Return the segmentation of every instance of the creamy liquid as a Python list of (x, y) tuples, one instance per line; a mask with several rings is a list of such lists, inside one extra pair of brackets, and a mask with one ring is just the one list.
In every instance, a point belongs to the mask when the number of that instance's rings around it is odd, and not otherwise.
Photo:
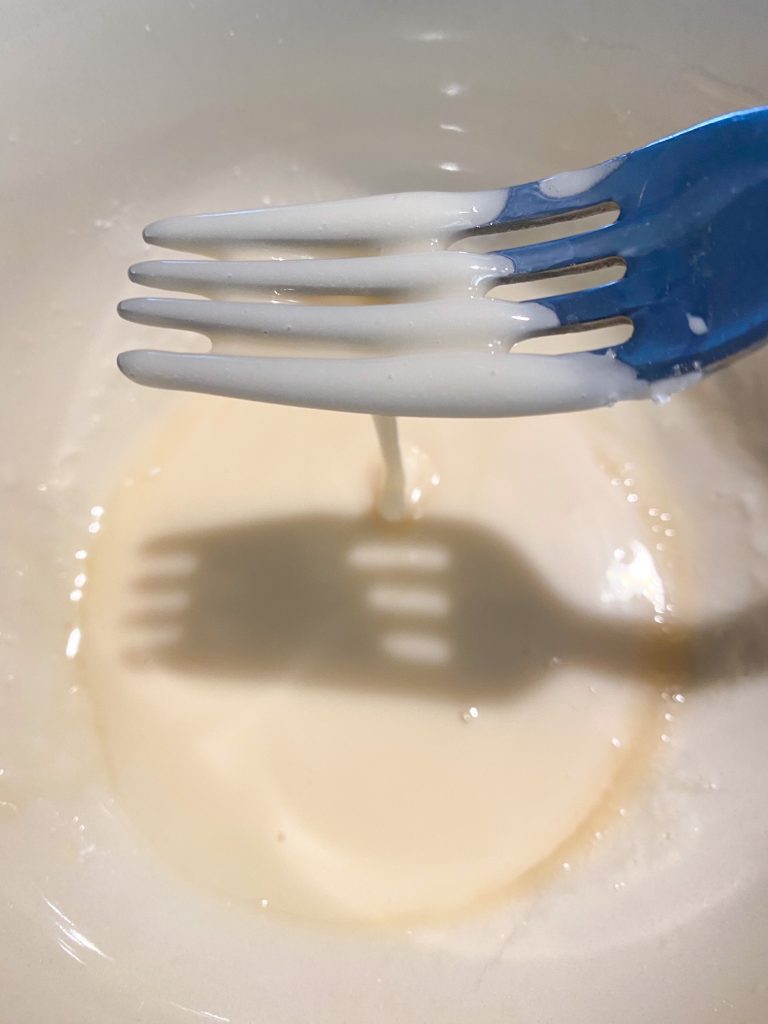
[(374, 432), (348, 416), (190, 397), (150, 440), (108, 504), (88, 563), (81, 660), (121, 800), (151, 843), (189, 879), (266, 910), (322, 920), (369, 922), (422, 919), (466, 910), (504, 893), (536, 870), (572, 861), (584, 839), (604, 830), (665, 733), (659, 689), (681, 685), (684, 651), (665, 630), (686, 578), (670, 499), (643, 456), (638, 462), (617, 437), (595, 440), (587, 417), (495, 422), (407, 422), (404, 429), (430, 485), (419, 494), (421, 518), (391, 525), (371, 513), (381, 486)]
[(373, 416), (372, 419), (376, 433), (381, 457), (381, 470), (380, 479), (375, 486), (375, 510), (384, 520), (394, 523), (420, 517), (429, 504), (431, 494), (441, 483), (441, 476), (429, 454), (415, 444), (402, 442), (397, 417)]
[(292, 245), (302, 252), (324, 252), (354, 247), (356, 251), (367, 246), (375, 252), (430, 248), (444, 245), (496, 220), (502, 212), (508, 196), (508, 189), (502, 188), (465, 192), (403, 192), (326, 202), (169, 217), (149, 225), (143, 233), (147, 242), (168, 248), (219, 256), (247, 247), (252, 255), (253, 243), (279, 247), (282, 252)]
[(384, 519), (395, 522), (406, 519), (410, 508), (409, 491), (406, 482), (402, 451), (399, 438), (398, 420), (394, 417), (372, 416), (381, 452), (384, 477), (377, 503), (378, 510)]

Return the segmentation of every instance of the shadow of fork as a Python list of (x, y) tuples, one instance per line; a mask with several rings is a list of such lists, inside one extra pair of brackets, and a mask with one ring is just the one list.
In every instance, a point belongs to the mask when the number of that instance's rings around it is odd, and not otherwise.
[(662, 685), (701, 683), (720, 678), (733, 664), (753, 673), (768, 665), (764, 604), (747, 608), (727, 618), (695, 627), (654, 623), (618, 615), (585, 613), (562, 599), (507, 541), (484, 528), (443, 517), (393, 527), (365, 518), (313, 514), (158, 537), (145, 548), (143, 565), (131, 591), (135, 604), (125, 612), (133, 640), (126, 654), (135, 664), (161, 664), (188, 675), (250, 683), (298, 676), (336, 687), (385, 688), (467, 699), (506, 697), (545, 676), (557, 661)]

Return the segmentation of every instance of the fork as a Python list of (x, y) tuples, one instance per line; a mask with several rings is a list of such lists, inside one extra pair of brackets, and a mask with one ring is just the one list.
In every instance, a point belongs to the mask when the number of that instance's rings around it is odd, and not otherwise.
[[(204, 333), (212, 342), (212, 353), (137, 350), (120, 353), (117, 364), (130, 379), (145, 385), (291, 405), (396, 416), (492, 417), (573, 411), (650, 397), (661, 400), (763, 343), (768, 335), (768, 107), (722, 116), (588, 168), (509, 188), (475, 192), (411, 193), (243, 211), (172, 217), (152, 223), (144, 232), (146, 242), (210, 258), (148, 260), (132, 267), (128, 275), (137, 284), (205, 297), (138, 297), (119, 303), (120, 316), (137, 323)], [(582, 233), (485, 254), (447, 248), (474, 236), (574, 219), (612, 210), (619, 211), (614, 223)], [(606, 285), (515, 303), (486, 295), (494, 286), (623, 263), (625, 276)], [(631, 323), (632, 337), (617, 346), (551, 355), (510, 350), (522, 340), (616, 324)], [(265, 353), (263, 343), (282, 345), (279, 355)], [(268, 258), (245, 259), (256, 251)]]

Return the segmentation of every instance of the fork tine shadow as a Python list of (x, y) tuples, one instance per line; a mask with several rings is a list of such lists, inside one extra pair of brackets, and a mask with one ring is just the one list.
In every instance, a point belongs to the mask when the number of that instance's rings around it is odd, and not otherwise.
[(386, 688), (461, 698), (503, 697), (544, 677), (557, 659), (654, 683), (716, 679), (736, 657), (752, 672), (766, 665), (762, 606), (696, 629), (675, 627), (663, 632), (650, 616), (647, 623), (617, 615), (586, 615), (553, 592), (530, 564), (503, 539), (488, 530), (456, 520), (438, 518), (392, 527), (367, 518), (311, 515), (159, 537), (145, 548), (140, 572), (131, 591), (133, 603), (126, 613), (132, 643), (125, 656), (135, 664), (161, 664), (188, 675), (251, 683), (300, 675), (335, 687)]

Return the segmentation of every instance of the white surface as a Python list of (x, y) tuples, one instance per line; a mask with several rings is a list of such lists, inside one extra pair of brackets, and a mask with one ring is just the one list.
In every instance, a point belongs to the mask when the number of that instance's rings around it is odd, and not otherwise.
[[(524, 7), (493, 3), (480, 18), (472, 5), (422, 1), (406, 8), (333, 2), (323, 5), (150, 3), (58, 5), (8, 2), (1, 79), (3, 319), (0, 477), (8, 515), (3, 540), (0, 823), (3, 1024), (26, 1020), (81, 1024), (232, 1022), (401, 1022), (585, 1024), (674, 1020), (680, 1024), (762, 1024), (766, 1015), (766, 852), (763, 625), (766, 594), (766, 359), (758, 355), (666, 406), (610, 410), (604, 436), (622, 424), (657, 443), (677, 484), (701, 511), (694, 525), (702, 668), (709, 680), (688, 694), (674, 742), (619, 838), (554, 884), (467, 926), (382, 937), (292, 929), (192, 894), (150, 857), (109, 795), (86, 702), (67, 688), (75, 681), (65, 649), (75, 622), (68, 603), (103, 493), (102, 483), (136, 441), (133, 433), (170, 400), (115, 379), (114, 356), (144, 337), (115, 319), (113, 304), (126, 292), (125, 267), (147, 256), (137, 236), (142, 225), (175, 209), (221, 209), (400, 190), (493, 188), (588, 164), (722, 112), (764, 101), (768, 93), (762, 5), (691, 0), (627, 7), (609, 3)], [(710, 404), (695, 432), (688, 429), (706, 395)], [(323, 457), (307, 438), (308, 457)]]

